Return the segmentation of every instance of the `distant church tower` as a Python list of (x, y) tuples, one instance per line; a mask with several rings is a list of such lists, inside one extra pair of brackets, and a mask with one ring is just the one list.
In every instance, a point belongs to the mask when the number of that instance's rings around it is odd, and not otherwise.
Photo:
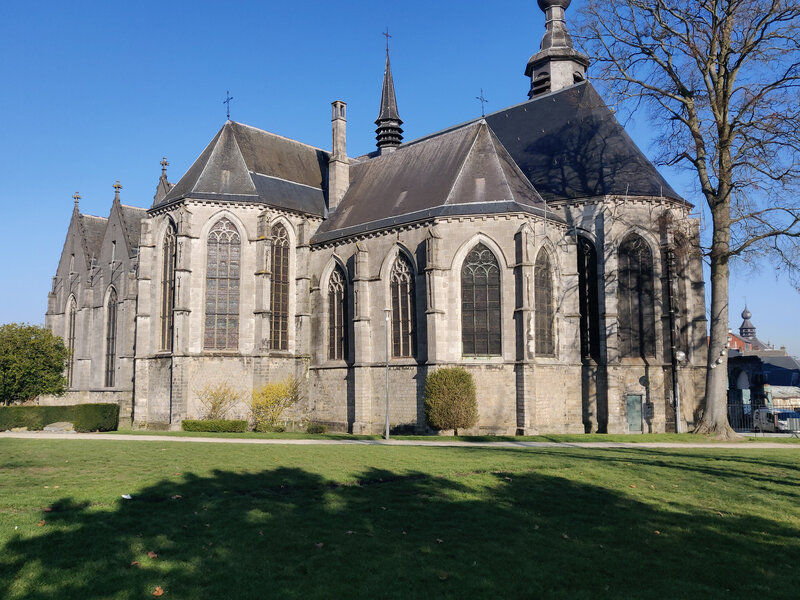
[(756, 338), (756, 329), (750, 320), (752, 316), (751, 312), (748, 309), (746, 305), (744, 310), (741, 314), (743, 321), (739, 329), (740, 337), (746, 340), (752, 340)]
[(556, 91), (584, 80), (589, 63), (589, 58), (574, 49), (571, 37), (566, 29), (565, 12), (572, 0), (538, 0), (539, 7), (546, 14), (546, 31), (540, 46), (540, 50), (529, 59), (525, 73), (531, 80), (531, 86), (528, 94), (529, 98), (545, 93)]
[(394, 86), (389, 57), (389, 49), (387, 44), (385, 70), (381, 97), (380, 114), (375, 122), (378, 126), (376, 130), (377, 146), (381, 154), (392, 152), (402, 143), (403, 133), (401, 126), (403, 122), (399, 117)]

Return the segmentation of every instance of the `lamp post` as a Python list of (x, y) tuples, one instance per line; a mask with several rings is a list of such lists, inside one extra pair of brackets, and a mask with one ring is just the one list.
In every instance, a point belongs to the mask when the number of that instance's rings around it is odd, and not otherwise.
[(674, 396), (676, 420), (676, 433), (681, 433), (681, 419), (680, 396), (680, 392), (679, 379), (677, 375), (678, 368), (685, 362), (687, 358), (685, 352), (678, 350), (675, 353), (675, 358), (676, 360), (674, 368), (675, 373), (674, 382)]
[(389, 337), (390, 311), (389, 307), (384, 309), (385, 317), (385, 440), (389, 440), (390, 437), (389, 426)]

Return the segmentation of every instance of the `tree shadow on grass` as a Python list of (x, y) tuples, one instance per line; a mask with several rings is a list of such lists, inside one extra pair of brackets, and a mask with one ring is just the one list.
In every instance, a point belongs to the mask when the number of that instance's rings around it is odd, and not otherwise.
[(185, 475), (181, 481), (164, 481), (140, 490), (108, 511), (65, 499), (52, 506), (39, 536), (12, 538), (2, 550), (0, 565), (0, 597), (38, 599), (146, 598), (160, 585), (168, 598), (623, 598), (796, 597), (799, 529), (759, 516), (718, 518), (658, 508), (607, 489), (538, 473), (466, 473), (440, 478), (417, 472), (365, 470), (356, 483), (340, 485), (298, 468), (280, 468), (258, 473), (215, 472), (210, 478)]

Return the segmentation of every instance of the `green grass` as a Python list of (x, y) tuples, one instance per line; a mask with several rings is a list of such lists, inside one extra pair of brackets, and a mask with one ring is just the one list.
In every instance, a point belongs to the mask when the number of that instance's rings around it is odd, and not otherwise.
[(147, 598), (160, 585), (166, 598), (734, 598), (795, 598), (800, 588), (800, 454), (795, 450), (564, 448), (509, 449), (366, 446), (272, 446), (151, 442), (1, 439), (0, 454), (0, 598), (61, 599)]
[[(481, 436), (392, 435), (390, 439), (433, 442), (461, 441), (466, 442), (517, 442), (521, 441), (570, 443), (591, 442), (635, 443), (719, 443), (717, 439), (711, 437), (691, 434), (654, 433), (656, 434), (557, 434), (522, 436), (485, 435)], [(374, 440), (384, 439), (382, 435), (355, 435), (343, 433), (310, 434), (302, 432), (269, 432), (223, 433), (201, 432), (136, 430), (128, 429), (106, 433), (112, 434), (190, 437), (208, 437), (258, 439), (275, 439)], [(746, 435), (742, 443), (755, 442), (800, 443), (800, 438), (788, 435), (772, 437)]]

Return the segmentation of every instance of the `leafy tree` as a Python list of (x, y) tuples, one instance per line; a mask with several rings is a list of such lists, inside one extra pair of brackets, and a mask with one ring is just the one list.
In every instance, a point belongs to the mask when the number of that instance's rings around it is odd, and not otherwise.
[(593, 61), (592, 76), (605, 82), (624, 108), (646, 107), (658, 133), (657, 142), (660, 152), (656, 162), (688, 170), (711, 215), (711, 243), (706, 250), (711, 272), (710, 336), (704, 413), (696, 431), (724, 437), (736, 436), (727, 422), (726, 397), (730, 264), (733, 259), (769, 255), (779, 268), (784, 267), (796, 285), (800, 235), (800, 201), (797, 193), (800, 171), (800, 7), (798, 0), (585, 0), (577, 37)]
[(451, 367), (438, 369), (428, 374), (426, 379), (423, 398), (424, 402), (426, 420), (431, 427), (438, 430), (453, 429), (456, 436), (459, 428), (471, 428), (477, 421), (478, 415), (475, 384), (470, 373), (461, 367)]
[(67, 381), (63, 374), (70, 352), (65, 346), (62, 339), (46, 328), (32, 325), (12, 323), (0, 326), (0, 401), (4, 406), (13, 402), (30, 400), (42, 394), (62, 395), (67, 387)]

